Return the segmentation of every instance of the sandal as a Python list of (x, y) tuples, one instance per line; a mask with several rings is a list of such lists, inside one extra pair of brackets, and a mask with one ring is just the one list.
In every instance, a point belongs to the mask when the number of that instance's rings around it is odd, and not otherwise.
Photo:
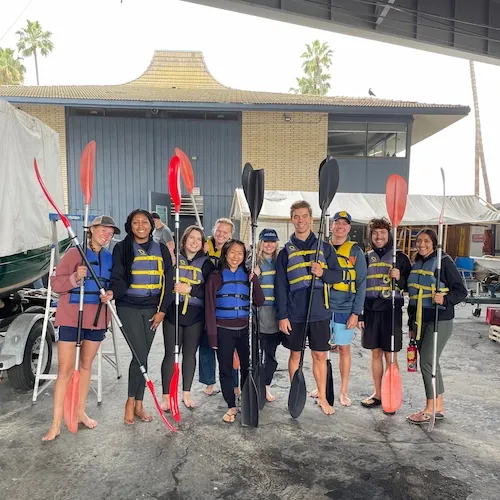
[(236, 414), (234, 413), (230, 413), (228, 410), (223, 417), (223, 421), (226, 423), (234, 423), (236, 416)]
[(381, 405), (381, 399), (380, 399), (373, 397), (369, 397), (362, 401), (361, 400), (361, 405), (366, 408), (368, 408), (377, 407)]
[(422, 425), (430, 422), (431, 416), (428, 414), (421, 411), (422, 412), (417, 412), (410, 415), (406, 417), (406, 420), (410, 423), (417, 425)]

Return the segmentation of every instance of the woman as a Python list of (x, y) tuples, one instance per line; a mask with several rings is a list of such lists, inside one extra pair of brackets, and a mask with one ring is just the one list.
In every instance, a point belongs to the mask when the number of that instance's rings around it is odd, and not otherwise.
[(243, 387), (248, 374), (249, 362), (249, 345), (248, 324), (250, 289), (250, 280), (253, 284), (253, 302), (258, 308), (264, 304), (264, 296), (256, 276), (248, 272), (244, 264), (245, 256), (245, 246), (243, 242), (235, 239), (231, 239), (225, 243), (222, 249), (218, 270), (212, 273), (207, 281), (205, 296), (205, 317), (209, 343), (212, 348), (217, 350), (219, 366), (219, 375), (223, 396), (228, 406), (228, 410), (223, 417), (223, 421), (227, 423), (233, 423), (237, 414), (236, 401), (233, 385), (233, 354), (236, 348), (240, 361), (241, 379), (241, 388)]
[[(204, 313), (204, 306), (205, 284), (209, 276), (215, 267), (203, 250), (206, 242), (203, 231), (197, 226), (192, 225), (185, 230), (180, 243), (180, 254), (179, 267), (180, 283), (174, 285), (174, 291), (180, 293), (179, 318), (179, 345), (182, 349), (183, 404), (190, 409), (195, 407), (195, 403), (192, 401), (190, 392), (196, 366), (196, 353), (205, 322)], [(165, 350), (165, 354), (162, 364), (163, 401), (161, 406), (164, 411), (169, 411), (169, 388), (174, 366), (175, 329), (176, 307), (173, 302), (168, 310), (163, 330)]]
[(276, 261), (278, 253), (278, 245), (279, 239), (275, 229), (263, 229), (259, 236), (259, 242), (256, 250), (256, 254), (257, 265), (254, 270), (255, 275), (259, 277), (259, 282), (264, 294), (265, 300), (263, 306), (258, 309), (258, 317), (261, 347), (264, 352), (264, 367), (266, 382), (266, 400), (270, 402), (275, 401), (275, 396), (271, 394), (270, 387), (275, 371), (278, 365), (276, 358), (276, 351), (278, 346), (281, 342), (284, 334), (279, 331), (277, 312), (275, 307), (274, 286), (276, 270)]
[[(79, 409), (79, 422), (91, 429), (97, 427), (97, 422), (86, 415), (85, 406), (90, 384), (92, 363), (101, 343), (105, 336), (109, 318), (107, 308), (97, 316), (99, 302), (106, 303), (113, 299), (113, 293), (108, 290), (105, 296), (99, 297), (99, 289), (93, 280), (88, 276), (87, 267), (82, 264), (82, 259), (77, 248), (71, 248), (64, 256), (50, 279), (53, 291), (59, 294), (54, 325), (59, 327), (58, 338), (58, 375), (55, 384), (53, 418), (52, 424), (47, 434), (43, 438), (44, 442), (54, 440), (60, 433), (66, 391), (75, 368), (76, 345), (78, 329), (79, 301), (81, 280), (85, 280), (83, 320), (81, 334), (82, 341), (79, 364), (80, 382)], [(112, 263), (112, 255), (105, 247), (115, 234), (121, 234), (113, 219), (108, 216), (96, 217), (89, 228), (87, 257), (105, 289), (109, 287)]]
[(460, 275), (453, 261), (448, 254), (443, 253), (441, 264), (441, 271), (439, 287), (439, 293), (435, 293), (437, 276), (437, 235), (432, 229), (423, 229), (417, 234), (416, 243), (417, 255), (408, 279), (408, 290), (410, 297), (408, 309), (410, 338), (416, 338), (418, 348), (420, 352), (420, 365), (425, 388), (427, 401), (424, 410), (408, 415), (407, 420), (414, 424), (423, 424), (429, 422), (433, 407), (432, 372), (435, 305), (439, 305), (438, 328), (436, 384), (437, 390), (436, 415), (436, 420), (444, 419), (444, 406), (443, 399), (444, 387), (439, 362), (440, 355), (452, 333), (454, 313), (454, 307), (466, 298), (467, 292)]
[[(170, 253), (166, 246), (153, 240), (154, 220), (147, 210), (137, 209), (130, 213), (125, 224), (126, 238), (117, 244), (113, 251), (113, 266), (111, 276), (111, 286), (117, 306), (117, 311), (130, 341), (142, 362), (147, 370), (147, 359), (154, 337), (156, 329), (163, 321), (168, 307), (172, 301), (173, 271)], [(136, 360), (132, 358), (129, 369), (128, 386), (128, 397), (125, 407), (124, 423), (128, 425), (133, 425), (136, 415), (141, 421), (150, 422), (153, 418), (144, 410), (143, 403), (145, 381)]]

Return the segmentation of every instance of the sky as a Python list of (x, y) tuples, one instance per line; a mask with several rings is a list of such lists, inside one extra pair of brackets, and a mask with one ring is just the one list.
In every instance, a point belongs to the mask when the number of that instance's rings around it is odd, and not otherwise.
[[(118, 84), (133, 80), (145, 71), (155, 50), (199, 50), (203, 52), (210, 72), (221, 83), (232, 88), (287, 93), (301, 74), (301, 56), (306, 45), (316, 39), (327, 43), (334, 52), (330, 95), (366, 97), (370, 87), (379, 98), (416, 101), (427, 103), (468, 105), (472, 108), (469, 116), (413, 147), (411, 153), (409, 191), (416, 194), (441, 194), (440, 166), (445, 170), (447, 194), (460, 195), (474, 193), (474, 148), (475, 136), (472, 94), (467, 60), (265, 19), (174, 0), (97, 0), (0, 0), (0, 47), (16, 48), (16, 31), (24, 26), (27, 20), (38, 20), (44, 29), (51, 31), (55, 49), (48, 57), (39, 59), (40, 84), (45, 85)], [(500, 114), (500, 66), (476, 63), (476, 69), (484, 147), (493, 202), (500, 202), (500, 142), (498, 138), (498, 118)], [(26, 68), (25, 85), (36, 84), (33, 58), (23, 61)]]

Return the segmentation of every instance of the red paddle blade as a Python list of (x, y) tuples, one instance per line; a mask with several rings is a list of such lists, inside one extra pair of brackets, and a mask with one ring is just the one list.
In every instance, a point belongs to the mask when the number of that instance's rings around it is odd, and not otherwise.
[(64, 410), (63, 414), (65, 423), (68, 429), (72, 433), (77, 433), (78, 427), (78, 414), (79, 404), (80, 382), (80, 375), (78, 370), (75, 370), (69, 384), (65, 395), (64, 406)]
[(382, 381), (382, 408), (387, 413), (392, 413), (397, 411), (401, 407), (402, 401), (402, 382), (400, 372), (395, 364), (389, 364)]
[(70, 228), (70, 224), (67, 218), (59, 209), (53, 200), (46, 187), (41, 177), (38, 166), (36, 158), (34, 158), (34, 168), (36, 176), (41, 188), (49, 202), (53, 207), (58, 214), (66, 229)]
[(166, 426), (173, 432), (174, 432), (178, 431), (172, 425), (166, 418), (163, 411), (160, 406), (159, 402), (156, 396), (155, 389), (152, 381), (151, 380), (147, 380), (146, 384), (153, 398), (155, 406), (156, 406), (157, 410)]
[(82, 153), (80, 163), (80, 181), (85, 204), (89, 205), (92, 197), (94, 180), (95, 155), (96, 153), (96, 141), (92, 141), (87, 144)]
[(174, 367), (174, 372), (170, 382), (169, 393), (170, 411), (174, 420), (179, 423), (181, 419), (178, 403), (178, 395), (179, 373), (180, 373), (179, 368), (179, 364), (175, 362)]
[(168, 183), (170, 195), (174, 204), (175, 211), (177, 214), (180, 210), (181, 204), (181, 199), (179, 177), (180, 162), (179, 157), (174, 155), (171, 159), (169, 163), (168, 172)]
[(396, 174), (389, 175), (386, 185), (386, 207), (392, 226), (397, 228), (404, 216), (407, 201), (408, 191), (407, 181), (401, 176)]
[(175, 155), (179, 158), (180, 162), (180, 172), (185, 186), (188, 194), (192, 194), (194, 186), (194, 175), (192, 166), (191, 162), (186, 154), (179, 148), (175, 148)]

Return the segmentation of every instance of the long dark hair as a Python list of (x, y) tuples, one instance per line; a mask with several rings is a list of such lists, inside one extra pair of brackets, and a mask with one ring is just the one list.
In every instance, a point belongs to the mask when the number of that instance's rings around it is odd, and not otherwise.
[(420, 230), (417, 235), (415, 240), (420, 236), (423, 234), (427, 235), (431, 240), (433, 245), (433, 250), (436, 250), (438, 245), (438, 240), (436, 232), (432, 229), (430, 228), (425, 228), (421, 230)]
[(218, 264), (218, 271), (222, 274), (223, 270), (229, 267), (227, 263), (227, 254), (233, 245), (240, 245), (243, 250), (243, 260), (241, 265), (246, 272), (249, 272), (245, 264), (246, 254), (246, 250), (245, 243), (238, 239), (229, 239), (223, 246), (221, 251), (221, 255)]
[(206, 239), (205, 235), (203, 231), (199, 226), (195, 225), (189, 225), (185, 230), (181, 238), (180, 247), (181, 251), (185, 251), (185, 246), (187, 239), (193, 231), (196, 231), (200, 233), (202, 241), (202, 251), (206, 243)]
[(151, 225), (151, 229), (149, 239), (151, 241), (153, 232), (155, 228), (154, 220), (150, 212), (146, 210), (142, 209), (134, 209), (128, 216), (124, 226), (125, 230), (127, 234), (124, 239), (122, 244), (123, 246), (123, 264), (127, 272), (127, 279), (129, 279), (130, 272), (131, 268), (134, 258), (134, 253), (133, 246), (134, 236), (132, 232), (131, 224), (134, 217), (139, 214), (146, 216), (149, 221)]

